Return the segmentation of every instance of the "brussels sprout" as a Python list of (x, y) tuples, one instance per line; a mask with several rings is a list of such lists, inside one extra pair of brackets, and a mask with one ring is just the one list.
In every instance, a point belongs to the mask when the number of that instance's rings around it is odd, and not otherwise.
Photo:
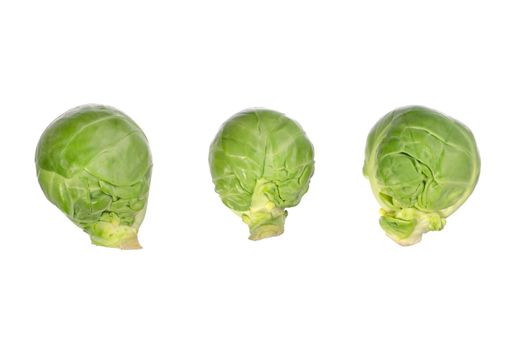
[(224, 204), (241, 217), (250, 229), (250, 240), (257, 240), (279, 235), (284, 232), (284, 224), (287, 213), (286, 208), (296, 206), (308, 189), (310, 179), (314, 170), (314, 154), (313, 147), (300, 126), (294, 121), (279, 112), (265, 109), (247, 109), (235, 115), (223, 125), (210, 147), (209, 162), (215, 190), (220, 196)]
[(48, 200), (56, 206), (72, 221), (90, 235), (92, 243), (96, 245), (126, 249), (136, 249), (140, 247), (137, 237), (139, 227), (145, 215), (152, 167), (151, 155), (146, 136), (134, 121), (118, 110), (108, 106), (94, 105), (83, 105), (68, 111), (51, 123), (41, 137), (36, 150), (36, 166), (39, 183)]
[(475, 188), (480, 172), (480, 159), (474, 136), (468, 128), (459, 122), (436, 111), (421, 106), (412, 106), (394, 110), (378, 121), (368, 135), (363, 173), (370, 181), (373, 192), (382, 207), (380, 225), (389, 237), (401, 245), (411, 245), (420, 241), (423, 233), (440, 230), (444, 227), (446, 218), (456, 211), (466, 200)]

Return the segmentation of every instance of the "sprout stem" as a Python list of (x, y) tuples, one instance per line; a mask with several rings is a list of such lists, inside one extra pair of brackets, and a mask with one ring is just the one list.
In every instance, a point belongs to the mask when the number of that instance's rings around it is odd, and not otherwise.
[(381, 213), (380, 224), (388, 236), (397, 243), (403, 246), (408, 246), (418, 243), (421, 239), (423, 234), (429, 231), (439, 231), (445, 226), (446, 220), (436, 212), (429, 213), (420, 211), (413, 208), (405, 208), (395, 211), (387, 211), (383, 209), (379, 212)]
[(287, 211), (277, 206), (267, 197), (266, 193), (268, 190), (269, 182), (261, 178), (257, 183), (252, 196), (252, 200), (250, 209), (246, 211), (237, 213), (250, 228), (249, 240), (259, 240), (280, 235), (284, 232), (285, 219), (287, 215)]

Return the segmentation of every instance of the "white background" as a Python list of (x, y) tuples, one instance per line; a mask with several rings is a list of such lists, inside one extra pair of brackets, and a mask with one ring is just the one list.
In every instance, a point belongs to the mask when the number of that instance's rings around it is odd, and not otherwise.
[[(523, 96), (525, 85), (524, 12), (517, 1), (225, 1), (1, 1), (0, 5), (0, 116), (1, 120), (0, 281), (0, 349), (523, 349), (525, 345), (525, 231), (523, 227)], [(35, 178), (34, 149), (41, 133), (52, 120), (70, 108), (87, 102), (114, 105), (136, 120), (148, 136), (155, 159), (148, 213), (139, 235), (143, 251), (123, 251), (92, 246), (87, 236), (45, 199)], [(385, 236), (378, 225), (378, 205), (361, 173), (366, 135), (375, 122), (393, 108), (417, 103), (434, 108), (465, 122), (475, 134), (482, 158), (482, 170), (477, 189), (463, 207), (450, 218), (444, 231), (426, 234), (419, 245), (401, 248)], [(309, 190), (298, 207), (290, 209), (284, 236), (256, 242), (248, 241), (248, 228), (222, 204), (214, 192), (207, 164), (208, 147), (223, 121), (238, 111), (255, 105), (276, 109), (299, 121), (316, 147), (316, 171)]]

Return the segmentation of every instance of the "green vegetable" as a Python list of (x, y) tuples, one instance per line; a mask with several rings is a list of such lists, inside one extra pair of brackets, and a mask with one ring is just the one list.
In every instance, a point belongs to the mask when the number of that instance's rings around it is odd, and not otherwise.
[(139, 227), (145, 215), (152, 167), (151, 155), (146, 136), (134, 121), (118, 110), (108, 106), (94, 105), (83, 105), (68, 111), (51, 123), (41, 136), (36, 152), (36, 166), (39, 183), (48, 200), (58, 207), (72, 221), (90, 235), (92, 243), (96, 245), (126, 249), (136, 249), (140, 247), (137, 237)]
[(373, 192), (382, 207), (381, 212), (380, 225), (389, 237), (401, 245), (411, 245), (420, 241), (423, 233), (440, 230), (444, 227), (446, 218), (456, 211), (467, 199), (476, 186), (480, 171), (480, 159), (474, 136), (468, 128), (459, 122), (436, 111), (423, 107), (413, 106), (394, 110), (381, 118), (368, 135), (363, 173), (370, 181)]
[(250, 240), (257, 240), (282, 234), (287, 213), (286, 208), (298, 205), (302, 197), (308, 190), (309, 182), (314, 170), (314, 154), (313, 147), (299, 124), (276, 111), (264, 109), (247, 109), (235, 115), (223, 125), (210, 147), (209, 162), (215, 190), (220, 196), (224, 204), (241, 217), (250, 229)]

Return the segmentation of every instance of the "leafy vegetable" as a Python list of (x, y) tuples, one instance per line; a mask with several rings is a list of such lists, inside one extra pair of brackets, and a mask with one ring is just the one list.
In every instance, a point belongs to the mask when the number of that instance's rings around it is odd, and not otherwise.
[(109, 247), (118, 247), (122, 249), (135, 249), (140, 247), (137, 237), (139, 227), (145, 215), (152, 167), (151, 155), (146, 136), (135, 122), (123, 113), (109, 106), (93, 105), (83, 105), (68, 111), (51, 123), (41, 137), (36, 150), (36, 166), (39, 183), (47, 198), (63, 212), (72, 221), (90, 235), (92, 244)]
[(480, 159), (474, 136), (468, 128), (459, 122), (436, 111), (421, 106), (413, 106), (398, 109), (391, 112), (378, 121), (368, 136), (363, 173), (370, 181), (373, 192), (382, 207), (380, 224), (388, 236), (401, 245), (410, 245), (419, 242), (423, 233), (442, 229), (445, 224), (445, 219), (453, 213), (465, 202), (476, 186), (480, 171)]
[(241, 217), (250, 229), (250, 240), (257, 240), (282, 234), (284, 230), (284, 222), (287, 215), (285, 208), (296, 206), (308, 189), (310, 179), (314, 170), (314, 153), (312, 145), (299, 125), (279, 112), (265, 109), (247, 109), (235, 115), (223, 125), (210, 147), (209, 162), (215, 189), (220, 196), (224, 204)]

